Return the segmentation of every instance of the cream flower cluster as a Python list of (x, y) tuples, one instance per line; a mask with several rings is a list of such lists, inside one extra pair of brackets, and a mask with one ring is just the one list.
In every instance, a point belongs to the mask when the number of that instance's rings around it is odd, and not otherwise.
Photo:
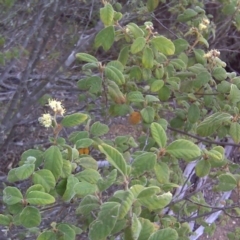
[(218, 50), (214, 49), (212, 50), (211, 50), (205, 54), (204, 55), (204, 56), (207, 60), (210, 65), (211, 68), (213, 68), (217, 66), (225, 68), (226, 67), (226, 63), (222, 61), (219, 57), (220, 56), (220, 52)]
[(42, 116), (38, 118), (39, 123), (45, 127), (47, 128), (51, 126), (52, 124), (52, 118), (50, 114), (48, 112), (47, 114), (43, 114)]
[(63, 116), (63, 115), (65, 112), (65, 111), (64, 107), (63, 107), (61, 102), (59, 101), (57, 101), (53, 99), (49, 99), (48, 104), (50, 107), (55, 113), (60, 115)]
[(202, 31), (206, 30), (208, 27), (210, 23), (210, 22), (207, 18), (203, 18), (201, 23), (199, 25), (199, 30)]
[(51, 126), (52, 126), (52, 121), (55, 119), (56, 115), (61, 115), (62, 117), (65, 112), (65, 108), (63, 107), (61, 102), (53, 99), (49, 99), (48, 102), (48, 106), (52, 109), (55, 114), (55, 116), (53, 117), (48, 113), (43, 114), (42, 116), (38, 118), (39, 123), (45, 127), (47, 128)]

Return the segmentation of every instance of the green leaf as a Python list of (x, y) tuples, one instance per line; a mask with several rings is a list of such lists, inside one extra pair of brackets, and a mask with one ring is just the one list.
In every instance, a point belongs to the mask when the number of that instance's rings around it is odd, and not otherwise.
[(169, 182), (170, 169), (169, 168), (167, 164), (163, 162), (161, 162), (157, 163), (154, 167), (154, 171), (156, 176), (156, 180), (157, 179), (159, 183), (164, 184)]
[(135, 54), (141, 51), (142, 51), (145, 46), (146, 42), (146, 39), (143, 37), (139, 37), (135, 39), (131, 46), (131, 49), (130, 50), (132, 54)]
[(116, 84), (121, 85), (125, 83), (125, 78), (122, 72), (117, 69), (116, 67), (112, 66), (107, 66), (104, 68), (104, 72), (107, 78), (110, 80), (114, 81)]
[(155, 232), (155, 227), (154, 222), (153, 224), (150, 220), (143, 218), (140, 217), (138, 218), (141, 224), (142, 228), (138, 238), (138, 240), (144, 240), (149, 239), (150, 235)]
[(105, 51), (109, 50), (111, 47), (114, 41), (115, 33), (114, 27), (112, 26), (108, 26), (100, 31), (96, 36), (94, 44), (95, 47), (98, 48), (101, 46), (102, 46)]
[(32, 179), (34, 184), (39, 184), (43, 186), (47, 193), (48, 192), (54, 188), (56, 183), (55, 178), (51, 171), (47, 169), (43, 169), (39, 170), (34, 173), (33, 172), (33, 177)]
[(158, 92), (164, 85), (164, 81), (162, 80), (155, 80), (151, 85), (150, 90), (153, 92)]
[(81, 124), (85, 122), (85, 121), (88, 117), (88, 115), (80, 113), (73, 113), (75, 114), (68, 115), (63, 118), (61, 122), (62, 126), (65, 127), (73, 127)]
[(143, 108), (140, 113), (141, 113), (141, 115), (145, 123), (152, 123), (154, 121), (155, 113), (154, 109), (152, 107), (148, 106), (144, 108)]
[(30, 149), (22, 153), (20, 163), (19, 161), (19, 165), (21, 165), (25, 163), (25, 162), (28, 161), (29, 156), (30, 157), (34, 157), (36, 159), (35, 164), (35, 168), (39, 167), (39, 166), (43, 161), (43, 152), (39, 150), (35, 149)]
[(176, 70), (184, 70), (186, 68), (186, 64), (180, 59), (172, 59), (170, 62), (170, 64), (172, 64)]
[(67, 178), (67, 182), (66, 189), (62, 197), (63, 201), (68, 202), (75, 196), (75, 193), (74, 188), (77, 183), (79, 183), (78, 179), (72, 175), (71, 175)]
[(130, 30), (131, 33), (133, 34), (134, 38), (142, 37), (144, 36), (144, 32), (137, 24), (133, 23), (129, 23), (128, 25), (127, 23), (127, 29)]
[(90, 157), (83, 157), (78, 160), (77, 161), (78, 164), (84, 168), (87, 169), (89, 168), (97, 170), (98, 169), (98, 165), (97, 161), (93, 158), (89, 156)]
[(152, 136), (155, 141), (156, 141), (160, 148), (164, 148), (166, 145), (167, 140), (167, 136), (165, 131), (161, 125), (157, 123), (153, 122), (155, 123), (152, 123), (150, 127)]
[(134, 212), (131, 220), (131, 230), (133, 239), (136, 239), (137, 240), (140, 234), (142, 228), (141, 223), (135, 213)]
[(229, 96), (229, 100), (234, 104), (238, 103), (240, 100), (240, 91), (236, 85), (235, 84), (231, 84), (230, 94)]
[(173, 43), (175, 47), (175, 54), (177, 55), (183, 52), (189, 47), (189, 44), (185, 39), (179, 38), (175, 40), (174, 39)]
[(123, 72), (124, 68), (123, 64), (119, 61), (118, 60), (114, 60), (109, 62), (108, 62), (106, 66), (112, 66), (117, 69), (121, 72)]
[(10, 228), (10, 224), (14, 221), (13, 220), (11, 215), (6, 215), (0, 214), (0, 225), (5, 226), (9, 226)]
[(76, 213), (79, 214), (88, 215), (92, 211), (99, 208), (100, 207), (100, 203), (98, 198), (94, 196), (90, 195), (88, 195), (84, 197), (81, 201), (78, 208), (76, 209)]
[(114, 9), (113, 9), (111, 4), (107, 3), (103, 8), (100, 8), (100, 18), (102, 22), (103, 22), (105, 26), (108, 26), (112, 24), (114, 15)]
[(120, 52), (118, 57), (118, 61), (119, 61), (125, 66), (127, 63), (129, 55), (129, 46), (126, 46), (122, 48)]
[(156, 97), (152, 95), (146, 95), (145, 97), (145, 101), (147, 104), (150, 103), (155, 102), (159, 102), (159, 99)]
[(59, 235), (59, 239), (64, 240), (75, 240), (76, 238), (76, 234), (74, 229), (68, 224), (65, 224), (62, 223), (58, 224), (56, 228), (57, 228), (57, 234)]
[(54, 232), (50, 231), (45, 231), (43, 232), (38, 236), (37, 240), (56, 240), (56, 234)]
[(21, 225), (27, 228), (30, 228), (39, 226), (41, 222), (41, 216), (39, 210), (37, 208), (30, 206), (28, 206), (23, 209), (24, 210), (20, 213), (20, 217)]
[(108, 235), (109, 236), (117, 221), (119, 212), (120, 204), (115, 202), (106, 202), (102, 204), (100, 211), (96, 220), (91, 223), (89, 227), (89, 235), (88, 235), (90, 240), (99, 240), (106, 239)]
[(230, 135), (234, 141), (234, 142), (238, 144), (240, 141), (240, 124), (236, 122), (232, 122), (230, 125), (229, 135), (230, 133)]
[(206, 39), (202, 36), (200, 36), (198, 40), (199, 40), (199, 42), (204, 44), (207, 48), (209, 48), (209, 44), (207, 40), (208, 39)]
[(28, 179), (32, 174), (33, 173), (35, 168), (35, 164), (23, 164), (23, 165), (17, 168), (14, 168), (10, 170), (8, 174), (8, 178), (7, 178), (9, 182), (16, 182), (16, 181)]
[(94, 184), (89, 183), (84, 181), (85, 182), (80, 182), (75, 185), (74, 188), (75, 193), (81, 197), (83, 197), (87, 195), (96, 193), (97, 191), (98, 190), (96, 185)]
[(138, 195), (137, 197), (138, 199), (143, 198), (151, 197), (156, 194), (157, 194), (161, 191), (159, 187), (155, 186), (151, 186), (151, 187), (144, 188)]
[(108, 133), (109, 129), (109, 127), (105, 124), (103, 124), (98, 121), (96, 122), (92, 125), (90, 129), (90, 133), (97, 137), (101, 136), (107, 133)]
[(152, 49), (148, 47), (145, 47), (143, 53), (142, 57), (142, 61), (143, 67), (147, 69), (151, 69), (153, 66), (153, 64), (154, 58)]
[(139, 176), (143, 174), (144, 172), (149, 171), (153, 169), (156, 163), (157, 156), (155, 154), (148, 152), (146, 152), (140, 155), (135, 158), (132, 164), (132, 174), (135, 176)]
[(63, 161), (61, 153), (58, 147), (56, 146), (52, 146), (46, 150), (44, 154), (45, 161), (44, 164), (44, 169), (47, 169), (51, 171), (55, 178), (56, 180), (61, 174), (63, 165)]
[(82, 61), (90, 63), (95, 63), (99, 61), (96, 59), (96, 58), (89, 54), (85, 53), (77, 53), (76, 56), (76, 58)]
[(150, 210), (161, 209), (165, 207), (171, 202), (172, 198), (172, 194), (169, 192), (158, 196), (154, 195), (150, 197), (144, 197), (138, 198), (139, 202), (144, 206), (146, 207)]
[(156, 37), (151, 40), (151, 42), (157, 50), (161, 53), (165, 55), (173, 55), (175, 52), (175, 47), (172, 41), (165, 37), (161, 36), (160, 37)]
[(197, 134), (204, 137), (209, 136), (215, 132), (223, 123), (229, 123), (232, 117), (230, 114), (222, 112), (217, 112), (208, 117), (204, 119), (204, 121), (199, 124), (196, 130), (197, 130)]
[(206, 61), (206, 57), (205, 59), (204, 56), (205, 52), (201, 49), (195, 49), (193, 50), (197, 63), (201, 63), (199, 64), (205, 65)]
[(97, 187), (98, 186), (100, 192), (102, 192), (109, 188), (116, 180), (117, 176), (117, 171), (118, 170), (114, 169), (103, 179), (99, 179), (97, 183)]
[(22, 201), (23, 199), (22, 193), (15, 187), (11, 187), (10, 186), (6, 187), (3, 191), (3, 202), (4, 202), (8, 205), (13, 205)]
[(75, 143), (77, 149), (82, 148), (87, 148), (91, 146), (93, 142), (93, 140), (89, 138), (83, 138), (79, 140)]
[(186, 9), (182, 14), (178, 15), (177, 20), (181, 22), (186, 22), (190, 20), (196, 16), (198, 15), (198, 13), (192, 9)]
[[(35, 184), (31, 186), (27, 189), (26, 194), (26, 196), (29, 192), (33, 191), (37, 191), (46, 192), (43, 186), (39, 184)], [(55, 179), (54, 180), (55, 182)]]
[(159, 0), (148, 0), (147, 3), (147, 8), (149, 12), (150, 12), (154, 11), (157, 7), (159, 3)]
[(181, 139), (173, 141), (170, 145), (169, 144), (166, 148), (166, 152), (175, 157), (178, 159), (189, 160), (193, 160), (199, 157), (201, 154), (200, 148), (192, 142), (187, 140)]
[(69, 142), (70, 140), (74, 145), (77, 141), (78, 140), (84, 138), (89, 138), (89, 132), (85, 131), (77, 131), (72, 133), (71, 133), (68, 138), (69, 138)]
[(211, 79), (211, 76), (209, 72), (203, 71), (199, 73), (198, 73), (196, 77), (196, 80), (193, 82), (194, 86), (194, 87), (199, 88), (203, 86), (208, 83)]
[(225, 80), (227, 78), (227, 74), (225, 69), (221, 67), (218, 67), (214, 68), (214, 69), (212, 74), (215, 79), (221, 81)]
[(133, 92), (129, 92), (127, 96), (128, 101), (133, 102), (144, 102), (144, 98), (142, 93), (138, 91), (131, 91)]
[(176, 230), (172, 228), (168, 227), (160, 230), (159, 230), (152, 234), (148, 240), (177, 240), (178, 238), (178, 234)]
[(236, 10), (236, 2), (229, 2), (228, 4), (224, 4), (221, 10), (222, 10), (222, 11), (225, 15), (229, 16), (233, 15)]
[(66, 178), (70, 175), (71, 175), (73, 168), (72, 170), (73, 166), (72, 163), (68, 160), (63, 159), (63, 165), (62, 170), (61, 177)]
[(92, 184), (96, 184), (101, 178), (101, 176), (99, 172), (93, 169), (86, 169), (76, 174), (75, 177), (80, 181), (84, 181), (88, 182)]
[(171, 94), (171, 91), (168, 86), (164, 85), (159, 91), (158, 96), (161, 101), (166, 101), (170, 98)]
[(230, 173), (225, 173), (227, 174), (223, 174), (218, 177), (219, 179), (219, 183), (217, 187), (219, 191), (230, 191), (237, 187), (237, 182), (233, 175)]
[(106, 155), (106, 158), (109, 162), (112, 165), (125, 177), (127, 173), (127, 168), (125, 160), (122, 154), (117, 150), (111, 146), (106, 144), (103, 144), (98, 146), (100, 151)]
[(209, 161), (204, 159), (203, 159), (199, 161), (198, 161), (197, 165), (195, 167), (195, 171), (197, 176), (200, 177), (204, 177), (208, 175), (211, 169), (211, 165)]
[(200, 110), (198, 106), (199, 105), (194, 104), (191, 104), (188, 110), (188, 118), (189, 122), (193, 124), (195, 123), (199, 120), (200, 116)]
[(122, 199), (121, 206), (120, 206), (118, 219), (120, 219), (120, 220), (124, 218), (127, 214), (131, 208), (132, 205), (134, 200), (134, 196), (130, 190), (126, 190), (128, 191), (125, 191)]
[(29, 192), (26, 196), (26, 199), (28, 203), (35, 205), (44, 205), (51, 204), (55, 202), (55, 198), (51, 195), (50, 194), (39, 191), (33, 191)]
[(102, 79), (98, 76), (92, 76), (88, 77), (81, 79), (77, 82), (77, 85), (80, 90), (84, 90), (86, 91), (88, 90), (89, 92), (94, 94), (102, 92)]

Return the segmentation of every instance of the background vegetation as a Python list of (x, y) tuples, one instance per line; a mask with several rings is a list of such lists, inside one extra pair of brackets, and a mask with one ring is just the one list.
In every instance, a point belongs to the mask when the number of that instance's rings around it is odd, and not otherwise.
[[(0, 221), (5, 235), (11, 239), (150, 239), (197, 239), (202, 233), (203, 228), (211, 234), (214, 229), (214, 222), (221, 211), (233, 218), (239, 215), (238, 204), (228, 200), (232, 190), (239, 192), (240, 180), (238, 158), (237, 154), (240, 140), (239, 110), (240, 106), (240, 89), (238, 40), (240, 27), (240, 5), (238, 1), (161, 1), (157, 0), (137, 1), (26, 1), (2, 0), (0, 6), (2, 10), (0, 18), (0, 85), (1, 113), (0, 136), (2, 184), (2, 203)], [(129, 134), (109, 135), (109, 126), (118, 118), (128, 118)], [(237, 232), (231, 232), (228, 237), (235, 240)], [(137, 136), (131, 132), (133, 127), (138, 132)]]

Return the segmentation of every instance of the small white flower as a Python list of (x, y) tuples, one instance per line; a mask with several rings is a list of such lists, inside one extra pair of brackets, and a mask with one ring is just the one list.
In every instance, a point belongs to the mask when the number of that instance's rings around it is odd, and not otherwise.
[(57, 101), (53, 99), (49, 99), (48, 102), (48, 104), (53, 111), (58, 114), (64, 116), (62, 115), (66, 112), (65, 111), (64, 107), (63, 107), (61, 102), (59, 101)]
[(199, 25), (199, 30), (202, 31), (208, 28), (207, 27), (205, 24), (201, 23)]
[(52, 119), (51, 115), (47, 113), (48, 114), (43, 114), (42, 117), (39, 117), (38, 120), (40, 123), (41, 124), (45, 127), (47, 128), (51, 126), (52, 124)]

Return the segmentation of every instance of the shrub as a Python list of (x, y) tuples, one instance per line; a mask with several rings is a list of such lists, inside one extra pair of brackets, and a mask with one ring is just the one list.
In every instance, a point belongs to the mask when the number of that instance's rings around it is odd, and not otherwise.
[[(204, 217), (216, 211), (216, 207), (208, 204), (200, 189), (189, 189), (191, 178), (183, 174), (181, 166), (196, 161), (194, 172), (198, 178), (212, 177), (218, 181), (211, 181), (212, 186), (216, 191), (223, 192), (238, 189), (240, 178), (236, 171), (239, 167), (226, 158), (224, 149), (215, 138), (231, 137), (237, 146), (240, 141), (239, 108), (240, 96), (240, 79), (235, 72), (225, 71), (226, 63), (220, 59), (220, 52), (214, 49), (206, 51), (209, 46), (207, 38), (213, 28), (200, 3), (188, 8), (188, 4), (176, 5), (170, 9), (172, 13), (178, 13), (177, 20), (185, 25), (186, 31), (181, 33), (177, 39), (171, 39), (156, 32), (151, 21), (146, 21), (143, 25), (132, 22), (122, 25), (122, 14), (119, 9), (120, 4), (113, 5), (104, 1), (104, 5), (100, 10), (100, 18), (105, 27), (95, 36), (94, 47), (109, 51), (112, 46), (120, 47), (117, 58), (106, 63), (99, 61), (98, 57), (82, 52), (76, 54), (77, 61), (84, 62), (82, 69), (86, 76), (78, 81), (77, 86), (83, 92), (81, 99), (91, 96), (96, 102), (100, 99), (105, 108), (104, 117), (125, 116), (130, 113), (129, 124), (141, 124), (143, 131), (142, 136), (137, 140), (130, 135), (107, 139), (102, 138), (109, 130), (108, 125), (94, 120), (88, 112), (68, 114), (60, 102), (50, 99), (48, 105), (52, 111), (38, 118), (41, 124), (53, 129), (53, 136), (50, 140), (51, 146), (45, 150), (29, 149), (23, 153), (18, 167), (11, 169), (8, 174), (8, 182), (13, 183), (29, 179), (30, 185), (25, 191), (15, 186), (7, 186), (3, 191), (3, 201), (6, 206), (6, 212), (0, 215), (0, 224), (10, 228), (15, 225), (31, 229), (37, 227), (38, 239), (75, 239), (77, 235), (87, 234), (89, 239), (93, 240), (122, 238), (120, 239), (188, 239), (192, 233), (190, 222), (196, 219), (198, 224), (204, 224)], [(40, 231), (38, 228), (43, 220), (40, 212), (59, 206), (57, 204), (79, 206), (75, 209), (79, 223), (55, 221)], [(103, 169), (98, 168), (100, 164), (91, 154), (91, 150), (104, 154), (108, 163)], [(151, 12), (157, 8), (159, 1), (149, 0), (141, 10)], [(82, 130), (74, 131), (66, 138), (61, 136), (62, 128), (71, 128), (82, 125)], [(205, 148), (200, 147), (196, 141), (211, 143)], [(225, 207), (217, 206), (218, 211)], [(226, 209), (235, 208), (233, 204)]]

